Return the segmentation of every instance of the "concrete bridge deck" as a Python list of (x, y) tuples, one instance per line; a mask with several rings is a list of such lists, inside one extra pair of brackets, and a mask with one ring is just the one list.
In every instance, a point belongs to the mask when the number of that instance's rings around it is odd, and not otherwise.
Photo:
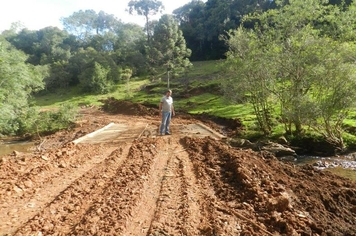
[[(158, 136), (158, 125), (155, 125), (142, 122), (138, 122), (134, 125), (130, 125), (122, 123), (111, 123), (102, 128), (97, 130), (78, 139), (73, 141), (75, 144), (80, 143), (93, 143), (116, 142), (131, 141), (138, 138), (150, 137), (154, 137)], [(185, 125), (181, 124), (172, 124), (171, 127), (172, 135), (182, 137), (186, 136), (195, 137), (204, 137), (209, 136), (215, 139), (224, 139), (225, 137), (208, 127), (200, 123), (199, 123)]]

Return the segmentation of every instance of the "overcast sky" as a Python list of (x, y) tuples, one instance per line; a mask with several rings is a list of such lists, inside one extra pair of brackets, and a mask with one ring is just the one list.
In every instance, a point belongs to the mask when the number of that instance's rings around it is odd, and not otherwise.
[[(127, 14), (129, 13), (124, 10), (127, 9), (127, 5), (130, 0), (12, 0), (4, 2), (0, 10), (0, 32), (10, 28), (12, 22), (20, 22), (27, 28), (31, 30), (37, 30), (49, 26), (56, 26), (62, 29), (62, 26), (60, 22), (60, 17), (67, 17), (80, 10), (94, 9), (97, 13), (102, 10), (106, 13), (115, 15), (119, 19), (126, 23), (131, 22), (139, 24), (143, 26), (145, 21), (143, 16), (134, 16)], [(165, 8), (165, 13), (170, 14), (176, 9), (190, 2), (190, 0), (161, 0)]]

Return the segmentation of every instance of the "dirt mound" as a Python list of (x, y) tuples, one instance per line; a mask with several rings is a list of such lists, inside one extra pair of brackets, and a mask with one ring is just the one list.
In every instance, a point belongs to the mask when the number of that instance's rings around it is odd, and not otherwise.
[(102, 109), (106, 112), (113, 114), (135, 115), (137, 116), (158, 115), (158, 109), (150, 108), (143, 105), (137, 103), (133, 103), (129, 101), (126, 101), (118, 100), (114, 98), (109, 98), (105, 100), (102, 100), (103, 104)]
[[(194, 138), (182, 137), (176, 134), (170, 136), (142, 137), (126, 143), (86, 144), (73, 145), (70, 141), (107, 124), (124, 120), (134, 125), (138, 118), (131, 115), (109, 114), (93, 109), (87, 109), (82, 112), (82, 119), (73, 131), (63, 131), (48, 137), (34, 153), (17, 153), (0, 158), (0, 235), (232, 235), (356, 235), (356, 184), (347, 179), (336, 176), (328, 172), (318, 171), (311, 166), (300, 167), (278, 161), (275, 157), (267, 153), (260, 154), (249, 150), (236, 149), (220, 141), (209, 138)], [(140, 122), (157, 123), (157, 116), (151, 117), (140, 117)], [(196, 122), (188, 119), (183, 122)]]
[[(180, 119), (181, 123), (186, 123), (194, 120), (196, 122), (201, 122), (208, 126), (216, 131), (228, 136), (238, 135), (244, 128), (240, 120), (238, 119), (234, 119), (220, 118), (212, 116), (205, 114), (191, 115), (181, 111), (176, 111), (176, 115), (173, 119)], [(130, 102), (132, 101), (126, 101), (118, 100), (114, 98), (110, 98), (100, 101), (103, 103), (102, 110), (111, 114), (118, 114), (138, 116), (159, 116), (158, 105), (155, 107), (151, 105), (146, 105)]]
[[(356, 235), (356, 230), (354, 226), (356, 222), (356, 185), (347, 180), (325, 172), (317, 171), (311, 166), (297, 167), (293, 165), (281, 162), (269, 154), (264, 157), (252, 151), (240, 150), (235, 150), (215, 140), (184, 138), (184, 145), (193, 163), (195, 173), (206, 187), (212, 186), (214, 194), (209, 196), (212, 200), (212, 209), (221, 208), (223, 212), (233, 215), (241, 220), (251, 224), (249, 229), (239, 232), (257, 235), (264, 235), (268, 232), (283, 235)], [(213, 218), (209, 225), (214, 227), (209, 229), (209, 235), (214, 235), (214, 231), (220, 235), (224, 235), (219, 226), (219, 218)]]
[(202, 113), (204, 114), (199, 114), (195, 116), (197, 120), (198, 119), (204, 123), (205, 123), (211, 127), (215, 130), (224, 134), (227, 136), (236, 136), (240, 134), (245, 128), (242, 123), (240, 119), (237, 118), (233, 119), (224, 118), (220, 117), (216, 117), (206, 114)]

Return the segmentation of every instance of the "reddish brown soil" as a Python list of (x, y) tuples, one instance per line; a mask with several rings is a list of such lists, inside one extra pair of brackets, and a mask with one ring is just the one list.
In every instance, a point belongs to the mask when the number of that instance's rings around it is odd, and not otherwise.
[[(209, 138), (195, 138), (183, 137), (174, 132), (172, 136), (146, 137), (123, 143), (87, 144), (73, 145), (71, 141), (119, 119), (127, 119), (127, 123), (143, 119), (150, 123), (160, 122), (155, 108), (135, 107), (127, 103), (115, 103), (115, 114), (109, 114), (94, 108), (83, 109), (81, 120), (73, 130), (59, 132), (41, 141), (35, 151), (29, 154), (21, 153), (2, 157), (0, 161), (0, 235), (331, 235), (356, 235), (356, 184), (347, 179), (336, 176), (328, 172), (317, 171), (310, 166), (301, 167), (278, 161), (273, 155), (234, 148), (220, 141)], [(185, 124), (197, 122), (191, 117), (178, 116), (173, 119)], [(214, 126), (211, 121), (205, 124)]]

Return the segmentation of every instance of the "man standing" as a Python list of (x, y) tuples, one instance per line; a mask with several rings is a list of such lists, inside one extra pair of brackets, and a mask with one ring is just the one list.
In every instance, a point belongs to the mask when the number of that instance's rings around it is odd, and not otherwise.
[(160, 134), (160, 135), (167, 134), (165, 135), (169, 135), (171, 134), (169, 128), (171, 117), (172, 116), (176, 115), (175, 114), (173, 103), (173, 99), (171, 96), (172, 92), (171, 90), (167, 90), (165, 96), (163, 96), (160, 102), (159, 107), (159, 112), (161, 117)]

